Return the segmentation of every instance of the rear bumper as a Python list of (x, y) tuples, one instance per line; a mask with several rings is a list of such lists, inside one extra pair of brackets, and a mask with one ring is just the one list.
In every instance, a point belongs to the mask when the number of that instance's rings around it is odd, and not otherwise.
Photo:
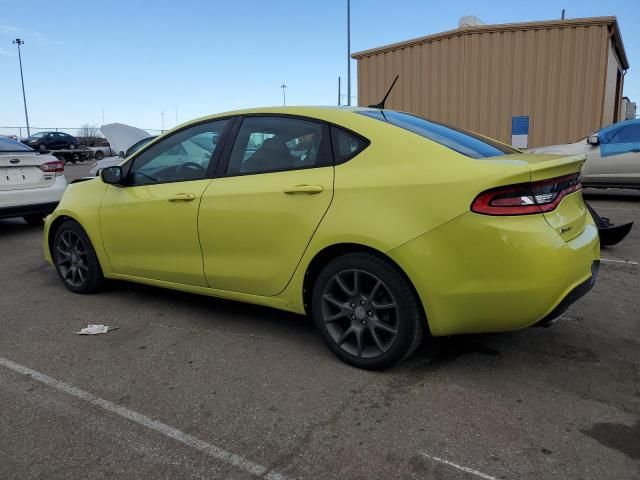
[(67, 183), (64, 175), (57, 175), (52, 183), (48, 186), (37, 188), (29, 188), (17, 190), (6, 190), (0, 191), (0, 215), (6, 218), (12, 216), (21, 216), (22, 213), (11, 214), (12, 210), (19, 211), (23, 208), (27, 209), (32, 208), (36, 209), (47, 204), (57, 204), (60, 200), (67, 186)]
[(42, 215), (43, 217), (53, 212), (59, 203), (57, 202), (52, 202), (9, 207), (0, 208), (0, 218), (8, 218), (25, 216), (30, 215)]
[(571, 291), (582, 292), (581, 285), (593, 278), (592, 265), (599, 260), (599, 245), (598, 232), (591, 218), (587, 219), (584, 230), (576, 237), (566, 241), (549, 225), (542, 215), (495, 217), (467, 213), (389, 252), (389, 256), (400, 265), (409, 277), (422, 301), (431, 333), (436, 336), (466, 333), (483, 333), (509, 331), (528, 327), (554, 316), (567, 296), (566, 304), (579, 298)]
[(592, 274), (590, 278), (577, 286), (572, 290), (569, 293), (548, 315), (534, 325), (535, 326), (547, 327), (554, 323), (562, 316), (571, 305), (584, 296), (592, 289), (596, 282), (600, 264), (599, 259), (593, 262), (591, 270)]

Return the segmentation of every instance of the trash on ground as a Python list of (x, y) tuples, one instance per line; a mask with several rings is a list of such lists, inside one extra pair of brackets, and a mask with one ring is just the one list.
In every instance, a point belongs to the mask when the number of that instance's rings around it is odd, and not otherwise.
[(113, 330), (115, 330), (119, 327), (115, 327), (99, 324), (89, 324), (87, 327), (83, 328), (78, 332), (73, 332), (80, 335), (90, 335), (103, 334)]

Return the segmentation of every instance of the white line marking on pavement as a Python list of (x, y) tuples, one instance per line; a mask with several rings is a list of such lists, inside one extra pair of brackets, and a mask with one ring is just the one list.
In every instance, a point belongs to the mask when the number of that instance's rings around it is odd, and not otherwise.
[(141, 414), (98, 397), (90, 393), (50, 377), (44, 374), (13, 362), (0, 356), (0, 365), (15, 372), (30, 376), (32, 379), (75, 397), (148, 428), (202, 452), (220, 461), (238, 468), (258, 477), (262, 477), (271, 480), (286, 480), (284, 476), (272, 471), (263, 466), (178, 430), (159, 421), (153, 420)]
[(621, 260), (613, 259), (602, 259), (599, 261), (607, 263), (617, 263), (635, 265), (639, 265), (639, 263), (634, 261)]
[(441, 458), (429, 455), (424, 452), (420, 452), (421, 455), (431, 460), (453, 467), (459, 470), (476, 476), (483, 479), (488, 480), (498, 480), (497, 478), (483, 473), (467, 467), (462, 466)]

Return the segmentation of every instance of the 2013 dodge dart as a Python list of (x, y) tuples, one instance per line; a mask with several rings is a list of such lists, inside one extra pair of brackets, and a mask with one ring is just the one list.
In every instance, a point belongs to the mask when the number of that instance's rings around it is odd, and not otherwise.
[(410, 355), (426, 336), (507, 331), (554, 321), (595, 283), (599, 260), (599, 235), (582, 199), (580, 177), (584, 156), (530, 155), (485, 137), (401, 112), (380, 108), (285, 107), (245, 110), (210, 116), (182, 125), (147, 144), (120, 165), (103, 169), (100, 177), (70, 184), (56, 211), (45, 220), (44, 255), (55, 267), (64, 286), (77, 293), (95, 292), (105, 278), (125, 280), (269, 306), (312, 316), (326, 344), (342, 360), (365, 369), (387, 368)]

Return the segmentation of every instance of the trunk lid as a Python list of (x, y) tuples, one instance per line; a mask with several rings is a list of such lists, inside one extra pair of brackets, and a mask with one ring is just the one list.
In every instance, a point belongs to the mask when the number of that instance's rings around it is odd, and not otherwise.
[[(566, 177), (580, 173), (585, 160), (585, 155), (517, 154), (501, 157), (506, 158), (510, 157), (516, 160), (525, 161), (529, 166), (532, 183), (539, 182), (560, 177)], [(582, 197), (582, 191), (579, 190), (564, 196), (556, 208), (543, 214), (550, 226), (555, 229), (566, 242), (583, 233), (589, 214)]]
[(0, 155), (0, 191), (29, 189), (32, 188), (44, 188), (54, 183), (56, 174), (53, 172), (45, 172), (41, 170), (40, 165), (49, 162), (56, 161), (55, 157), (48, 155), (40, 155), (30, 152), (25, 153), (8, 153)]

